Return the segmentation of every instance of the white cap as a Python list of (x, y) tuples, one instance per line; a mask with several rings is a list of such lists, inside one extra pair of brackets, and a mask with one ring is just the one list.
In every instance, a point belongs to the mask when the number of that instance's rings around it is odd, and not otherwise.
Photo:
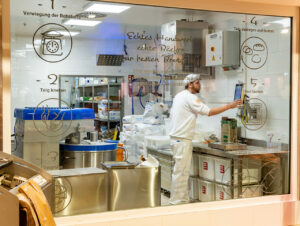
[(186, 85), (190, 83), (191, 82), (193, 82), (200, 79), (200, 75), (198, 74), (190, 74), (188, 75), (187, 75), (183, 81), (184, 85)]

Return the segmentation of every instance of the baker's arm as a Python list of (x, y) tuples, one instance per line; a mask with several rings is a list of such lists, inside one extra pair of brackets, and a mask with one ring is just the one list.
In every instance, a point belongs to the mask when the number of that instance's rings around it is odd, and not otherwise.
[(212, 108), (210, 110), (208, 116), (211, 116), (219, 114), (230, 109), (235, 108), (239, 105), (241, 104), (241, 100), (239, 99), (237, 100), (236, 100), (226, 105), (220, 107)]

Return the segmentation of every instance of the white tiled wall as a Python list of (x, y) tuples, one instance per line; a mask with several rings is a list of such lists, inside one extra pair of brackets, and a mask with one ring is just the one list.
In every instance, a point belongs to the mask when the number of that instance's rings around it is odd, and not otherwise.
[[(163, 72), (163, 63), (124, 62), (121, 67), (107, 66), (96, 66), (96, 54), (124, 54), (124, 45), (127, 46), (128, 55), (136, 58), (137, 53), (141, 56), (149, 55), (153, 57), (160, 56), (161, 52), (150, 52), (136, 51), (137, 46), (145, 44), (154, 46), (154, 40), (149, 41), (123, 40), (124, 34), (130, 31), (152, 34), (160, 33), (161, 26), (152, 27), (148, 26), (128, 25), (124, 28), (118, 24), (109, 24), (109, 28), (114, 32), (107, 34), (107, 26), (99, 26), (99, 36), (95, 39), (82, 39), (75, 37), (72, 51), (69, 57), (58, 63), (48, 63), (40, 59), (31, 47), (26, 49), (26, 45), (30, 47), (32, 40), (31, 36), (12, 35), (12, 66), (11, 70), (12, 94), (12, 110), (18, 107), (35, 106), (41, 101), (48, 98), (58, 97), (58, 93), (49, 93), (41, 92), (40, 88), (59, 88), (49, 84), (48, 74), (66, 75), (124, 75), (126, 80), (129, 74), (146, 77), (150, 81), (154, 80), (159, 81), (159, 77), (154, 74)], [(258, 85), (252, 89), (264, 90), (264, 94), (248, 94), (252, 98), (258, 98), (266, 102), (268, 114), (266, 124), (260, 129), (256, 131), (248, 131), (242, 125), (242, 134), (249, 138), (264, 139), (267, 131), (271, 131), (284, 142), (288, 142), (289, 136), (290, 60), (290, 33), (281, 34), (282, 27), (278, 24), (271, 23), (266, 29), (274, 29), (274, 33), (241, 32), (241, 44), (247, 37), (257, 36), (265, 40), (269, 49), (267, 63), (258, 70), (247, 69), (242, 62), (239, 70), (225, 71), (220, 67), (216, 67), (215, 80), (201, 80), (201, 99), (211, 107), (217, 107), (233, 101), (233, 97), (235, 84), (239, 81), (247, 82), (247, 89), (251, 89), (250, 78), (258, 79)], [(249, 21), (250, 16), (235, 14), (207, 14), (206, 19), (214, 31), (225, 30), (232, 30), (236, 27), (243, 27), (247, 26), (242, 21)], [(208, 118), (201, 116), (198, 120), (199, 129), (213, 131), (219, 135), (221, 116), (235, 117), (238, 110), (231, 110), (220, 115)], [(131, 108), (132, 100), (127, 95), (128, 90), (125, 90), (125, 114), (131, 114)], [(144, 113), (136, 96), (133, 101), (135, 114)], [(258, 16), (257, 19), (259, 23), (279, 20), (280, 18)], [(142, 98), (143, 103), (149, 99), (148, 95)], [(256, 28), (248, 23), (248, 27)], [(15, 121), (12, 120), (12, 127)]]
[[(253, 93), (247, 94), (252, 98), (258, 98), (266, 103), (267, 109), (267, 120), (264, 126), (257, 131), (246, 130), (242, 124), (242, 135), (248, 138), (263, 140), (265, 139), (267, 131), (273, 131), (275, 141), (279, 138), (284, 142), (289, 143), (289, 132), (290, 84), (290, 33), (284, 34), (280, 33), (283, 28), (280, 24), (271, 23), (266, 29), (273, 29), (274, 33), (265, 33), (241, 32), (241, 44), (246, 37), (257, 36), (264, 39), (268, 47), (268, 58), (265, 65), (261, 68), (256, 70), (247, 69), (242, 62), (240, 69), (226, 72), (220, 67), (216, 67), (216, 76), (215, 80), (201, 80), (202, 88), (201, 95), (204, 101), (211, 107), (217, 107), (233, 100), (234, 86), (239, 80), (247, 83), (247, 89), (260, 90), (264, 90), (264, 93)], [(241, 21), (247, 20), (246, 16), (239, 19), (240, 23), (236, 22), (240, 15), (233, 15), (231, 19), (221, 21), (217, 18), (212, 17), (207, 20), (214, 25), (215, 31), (222, 30), (234, 30), (234, 27), (245, 27)], [(198, 118), (201, 130), (204, 129), (215, 130), (215, 134), (219, 134), (220, 126), (221, 116), (215, 116), (211, 118), (203, 117)], [(280, 20), (280, 18), (270, 17), (258, 17), (259, 23), (264, 22)], [(221, 115), (223, 116), (234, 117), (238, 110), (231, 110)], [(251, 78), (258, 79), (256, 88), (251, 88), (250, 82)], [(210, 104), (215, 102), (219, 102), (223, 104)], [(253, 28), (258, 28), (256, 26), (252, 25)], [(251, 24), (247, 26), (251, 29)], [(248, 19), (252, 17), (249, 14)], [(261, 24), (260, 27), (265, 28)]]
[[(48, 98), (58, 98), (58, 92), (41, 92), (41, 88), (58, 88), (58, 80), (56, 85), (50, 85), (51, 80), (47, 79), (49, 74), (64, 75), (76, 75), (123, 76), (127, 79), (127, 75), (131, 74), (140, 75), (135, 70), (145, 70), (152, 71), (159, 67), (155, 63), (127, 62), (125, 61), (121, 66), (96, 66), (96, 54), (124, 54), (123, 45), (127, 44), (127, 54), (136, 58), (136, 47), (145, 43), (141, 41), (140, 42), (128, 40), (124, 41), (124, 32), (131, 31), (139, 31), (144, 30), (154, 34), (159, 27), (139, 28), (136, 26), (127, 26), (126, 31), (117, 24), (110, 24), (110, 30), (115, 26), (114, 33), (110, 34), (112, 38), (105, 35), (98, 39), (81, 39), (73, 36), (73, 47), (70, 55), (63, 61), (56, 63), (49, 63), (40, 59), (32, 48), (32, 36), (12, 35), (11, 56), (12, 67), (11, 68), (12, 100), (12, 129), (14, 125), (13, 109), (17, 108), (30, 107), (36, 107), (42, 101)], [(144, 111), (138, 105), (134, 114), (139, 114)], [(131, 106), (125, 105), (127, 114), (131, 114)], [(126, 103), (131, 104), (130, 100), (127, 101), (127, 95), (125, 95)], [(155, 56), (156, 53), (146, 54)], [(135, 104), (138, 100), (135, 97)], [(36, 28), (32, 28), (34, 33)], [(114, 37), (122, 37), (116, 39)], [(152, 73), (147, 74), (152, 76)], [(40, 79), (40, 82), (35, 81)], [(144, 54), (138, 53), (142, 56)], [(127, 94), (127, 89), (125, 94)]]

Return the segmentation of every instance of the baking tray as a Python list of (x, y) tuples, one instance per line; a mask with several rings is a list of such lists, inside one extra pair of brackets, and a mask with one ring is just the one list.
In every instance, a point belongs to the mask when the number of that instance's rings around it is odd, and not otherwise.
[(214, 143), (209, 143), (208, 146), (209, 147), (217, 149), (220, 149), (225, 151), (238, 150), (245, 150), (247, 149), (247, 145), (246, 144), (234, 143), (226, 143), (216, 142), (212, 142)]

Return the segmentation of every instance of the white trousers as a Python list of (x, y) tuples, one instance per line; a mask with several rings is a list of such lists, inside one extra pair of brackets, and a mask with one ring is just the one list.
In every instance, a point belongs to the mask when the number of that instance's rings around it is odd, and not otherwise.
[(172, 138), (171, 136), (171, 145), (173, 153), (173, 158), (175, 162), (172, 174), (171, 196), (170, 199), (169, 204), (173, 204), (188, 203), (189, 201), (189, 187), (188, 183), (192, 154), (192, 140)]

